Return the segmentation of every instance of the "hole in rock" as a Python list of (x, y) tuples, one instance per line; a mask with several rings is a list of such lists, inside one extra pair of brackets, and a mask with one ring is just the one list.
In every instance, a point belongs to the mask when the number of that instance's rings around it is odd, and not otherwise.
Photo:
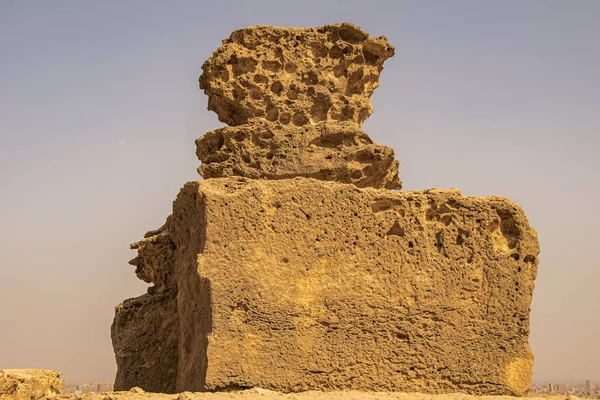
[(250, 98), (256, 100), (258, 100), (262, 99), (263, 95), (263, 94), (261, 90), (257, 88), (255, 88), (250, 91)]
[(274, 94), (279, 95), (280, 95), (283, 90), (283, 86), (281, 82), (277, 81), (276, 81), (271, 85), (270, 89)]
[(279, 72), (282, 68), (281, 64), (279, 61), (273, 60), (267, 60), (262, 62), (262, 67), (267, 70), (271, 72)]
[(343, 56), (343, 51), (339, 46), (335, 45), (329, 50), (329, 57), (336, 59), (337, 58), (342, 58)]
[(435, 233), (435, 241), (436, 239), (435, 245), (439, 252), (441, 253), (441, 251), (443, 247), (443, 235), (441, 231), (439, 231)]
[(346, 95), (350, 96), (356, 94), (361, 94), (364, 90), (364, 80), (363, 82), (364, 73), (362, 69), (359, 69), (351, 74), (347, 82)]
[(296, 72), (297, 68), (297, 66), (295, 64), (291, 63), (287, 63), (284, 68), (286, 72), (291, 74), (292, 73)]
[(285, 112), (283, 113), (282, 113), (279, 119), (280, 122), (285, 125), (289, 124), (291, 120), (291, 115), (289, 112)]
[(327, 119), (328, 112), (331, 105), (331, 101), (329, 97), (324, 94), (319, 93), (314, 101), (310, 111), (313, 122), (319, 122), (323, 121)]
[(277, 109), (274, 105), (270, 104), (267, 108), (266, 116), (265, 117), (268, 121), (273, 122), (277, 121), (279, 114), (278, 110)]
[(224, 139), (223, 135), (219, 135), (217, 139), (217, 150), (220, 150), (224, 145)]
[(378, 199), (371, 205), (372, 211), (375, 213), (386, 211), (396, 206), (401, 204), (401, 202), (397, 200), (387, 199)]
[(347, 42), (356, 44), (364, 41), (368, 38), (368, 34), (362, 31), (351, 25), (347, 24), (342, 24), (338, 31), (339, 38)]
[(495, 210), (500, 218), (500, 223), (499, 225), (501, 233), (506, 240), (509, 249), (513, 249), (517, 246), (521, 233), (516, 220), (514, 216), (510, 210), (502, 209)]
[(354, 158), (357, 162), (364, 164), (366, 164), (371, 163), (375, 161), (377, 157), (375, 156), (373, 152), (367, 149), (362, 149), (364, 150), (359, 150), (356, 154)]
[(259, 83), (263, 83), (263, 84), (268, 82), (269, 80), (265, 75), (259, 74), (255, 74), (253, 78), (254, 82)]
[(386, 234), (386, 235), (391, 236), (393, 235), (394, 236), (404, 237), (405, 236), (405, 232), (403, 228), (399, 225), (398, 221), (395, 221), (391, 228), (390, 228)]
[(351, 177), (352, 179), (357, 180), (361, 178), (362, 178), (363, 174), (362, 171), (358, 170), (354, 170), (356, 171), (352, 172)]
[(233, 55), (231, 59), (232, 71), (236, 78), (242, 75), (246, 74), (255, 70), (257, 62), (251, 58), (242, 58), (236, 59), (238, 58)]
[(314, 58), (322, 58), (326, 57), (328, 53), (328, 49), (327, 48), (323, 43), (319, 42), (312, 42), (310, 45), (312, 54)]
[(307, 124), (308, 120), (308, 118), (302, 112), (298, 112), (294, 114), (292, 118), (292, 122), (297, 126), (301, 126)]
[(316, 85), (318, 82), (318, 76), (315, 72), (312, 71), (306, 72), (303, 77), (303, 82), (309, 85)]

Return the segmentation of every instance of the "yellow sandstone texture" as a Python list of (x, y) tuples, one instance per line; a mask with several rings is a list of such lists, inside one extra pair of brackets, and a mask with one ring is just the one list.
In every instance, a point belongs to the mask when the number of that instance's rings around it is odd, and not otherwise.
[[(528, 347), (529, 311), (539, 250), (536, 235), (518, 206), (500, 197), (465, 197), (455, 190), (430, 190), (399, 193), (303, 178), (275, 181), (261, 181), (242, 178), (225, 178), (186, 183), (174, 204), (174, 211), (159, 235), (170, 235), (173, 263), (152, 263), (158, 270), (152, 276), (176, 276), (178, 325), (168, 325), (179, 339), (178, 376), (171, 383), (178, 392), (254, 387), (283, 391), (351, 389), (360, 390), (418, 391), (436, 393), (459, 391), (475, 394), (523, 394), (530, 386), (532, 354)], [(150, 352), (140, 348), (139, 356), (149, 356), (168, 367), (173, 360), (172, 348)], [(154, 336), (156, 330), (144, 322), (149, 315), (140, 308), (140, 319), (128, 329), (141, 329)], [(154, 251), (156, 240), (148, 240), (137, 250), (165, 258), (167, 250)], [(116, 389), (143, 385), (137, 380)], [(156, 287), (164, 287), (164, 281), (156, 280)]]
[(217, 113), (221, 121), (232, 126), (242, 125), (257, 119), (289, 125), (301, 126), (326, 121), (350, 121), (359, 126), (372, 114), (370, 99), (379, 82), (379, 76), (385, 60), (394, 55), (394, 50), (385, 37), (370, 38), (368, 34), (352, 24), (345, 23), (312, 28), (284, 28), (268, 26), (255, 26), (235, 31), (204, 64), (199, 86), (209, 98), (208, 108)]
[(235, 127), (226, 127), (209, 132), (196, 141), (198, 158), (203, 162), (198, 170), (204, 178), (212, 178), (228, 176), (240, 176), (258, 179), (285, 179), (300, 176), (354, 184), (359, 187), (371, 187), (393, 189), (401, 189), (401, 183), (398, 177), (398, 163), (391, 148), (375, 144), (364, 131), (350, 123), (323, 123), (301, 127), (283, 127), (263, 122)]
[(197, 140), (197, 154), (202, 163), (198, 171), (204, 178), (242, 176), (257, 179), (284, 179), (300, 176), (351, 183), (361, 187), (400, 189), (401, 183), (398, 177), (398, 165), (392, 149), (374, 143), (360, 127), (372, 111), (370, 99), (379, 82), (379, 76), (385, 60), (394, 55), (394, 50), (385, 37), (370, 38), (368, 34), (352, 24), (346, 23), (313, 28), (282, 28), (266, 26), (251, 27), (235, 31), (203, 65), (200, 86), (209, 97), (208, 108), (215, 111), (220, 120), (232, 126), (210, 132)]
[[(201, 86), (209, 96), (209, 105), (229, 126), (208, 133), (195, 142), (204, 180), (187, 182), (178, 195), (165, 225), (132, 245), (139, 255), (131, 261), (139, 278), (153, 285), (146, 294), (118, 305), (111, 333), (118, 366), (115, 391), (136, 387), (155, 392), (214, 391), (260, 388), (282, 392), (351, 390), (370, 391), (523, 395), (529, 389), (534, 358), (528, 344), (530, 307), (537, 270), (539, 247), (537, 237), (519, 206), (501, 197), (464, 197), (457, 190), (391, 191), (401, 187), (393, 150), (373, 143), (359, 126), (370, 113), (370, 96), (378, 83), (383, 61), (394, 53), (384, 37), (373, 39), (351, 23), (312, 28), (251, 27), (234, 32), (204, 65)], [(328, 98), (327, 113), (311, 113), (319, 94)], [(357, 90), (351, 77), (361, 76)], [(296, 97), (289, 98), (292, 83)], [(289, 113), (292, 123), (280, 117)], [(284, 89), (272, 91), (277, 82)]]
[(175, 290), (157, 290), (126, 301), (116, 307), (116, 314), (111, 330), (118, 371), (114, 385), (118, 388), (132, 388), (132, 382), (148, 391), (164, 393), (174, 393), (178, 367), (179, 323), (176, 294)]
[(0, 371), (0, 399), (23, 400), (31, 400), (40, 399), (46, 396), (58, 395), (64, 386), (64, 383), (59, 372), (51, 370), (31, 369), (5, 369)]

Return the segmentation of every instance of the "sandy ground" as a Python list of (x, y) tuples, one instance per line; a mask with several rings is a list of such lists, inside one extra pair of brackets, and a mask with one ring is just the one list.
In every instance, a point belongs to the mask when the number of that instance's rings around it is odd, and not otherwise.
[(286, 394), (260, 389), (253, 389), (241, 391), (210, 393), (195, 393), (187, 392), (176, 394), (145, 393), (141, 389), (135, 388), (127, 392), (91, 393), (82, 395), (68, 394), (51, 397), (47, 397), (48, 400), (52, 399), (103, 400), (226, 400), (246, 400), (250, 399), (269, 400), (306, 400), (310, 399), (321, 400), (441, 400), (524, 400), (576, 400), (577, 397), (556, 395), (552, 396), (537, 396), (529, 395), (522, 398), (507, 396), (476, 396), (457, 393), (453, 394), (433, 395), (417, 393), (360, 392), (356, 391), (338, 392), (318, 392), (314, 391)]

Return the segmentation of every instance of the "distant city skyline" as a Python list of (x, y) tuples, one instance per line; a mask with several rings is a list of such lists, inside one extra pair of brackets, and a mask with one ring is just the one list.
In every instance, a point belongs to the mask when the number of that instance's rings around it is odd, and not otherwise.
[(573, 394), (579, 397), (583, 398), (600, 399), (600, 391), (597, 387), (595, 381), (591, 380), (587, 380), (584, 382), (577, 382), (567, 383), (563, 382), (537, 383), (534, 382), (531, 392), (538, 394)]

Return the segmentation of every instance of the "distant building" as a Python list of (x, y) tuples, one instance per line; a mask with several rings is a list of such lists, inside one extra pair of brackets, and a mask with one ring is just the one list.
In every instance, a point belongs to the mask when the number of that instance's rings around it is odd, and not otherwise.
[(592, 380), (587, 380), (586, 383), (586, 390), (589, 391), (595, 391), (597, 386), (596, 387), (596, 382)]
[(558, 384), (550, 383), (548, 386), (548, 392), (552, 394), (565, 394), (567, 393), (567, 389), (565, 384)]
[(561, 394), (565, 394), (567, 393), (567, 389), (565, 384), (558, 384), (557, 387), (557, 393)]
[(113, 391), (113, 384), (111, 383), (108, 384), (104, 383), (86, 383), (82, 384), (66, 384), (61, 392), (64, 394), (73, 393), (78, 395), (96, 392), (97, 393), (101, 393)]

